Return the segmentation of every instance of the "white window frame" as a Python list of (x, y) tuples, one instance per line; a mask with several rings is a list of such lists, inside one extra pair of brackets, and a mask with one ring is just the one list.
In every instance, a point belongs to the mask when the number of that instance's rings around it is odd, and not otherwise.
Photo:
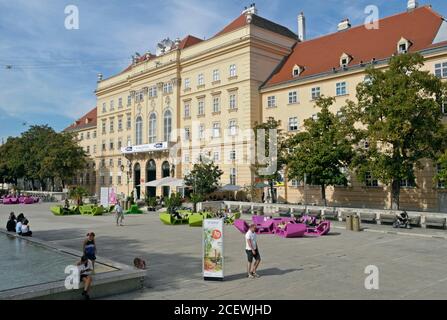
[(231, 93), (229, 97), (229, 108), (232, 110), (237, 109), (237, 94), (235, 93)]
[(198, 115), (201, 116), (205, 114), (205, 103), (204, 99), (199, 99), (198, 102)]
[(299, 128), (298, 123), (298, 117), (289, 117), (288, 120), (288, 131), (292, 132), (297, 131), (298, 131)]
[(230, 64), (229, 71), (230, 78), (236, 77), (237, 75), (237, 68), (236, 64), (232, 64), (231, 66)]
[(314, 87), (312, 88), (311, 89), (311, 99), (313, 100), (317, 100), (321, 95), (321, 87)]
[(442, 79), (447, 78), (447, 61), (443, 62), (440, 62), (435, 64), (435, 76)]
[(276, 106), (276, 96), (272, 95), (274, 96), (268, 96), (267, 99), (267, 108), (275, 108)]
[(221, 134), (221, 126), (220, 122), (214, 122), (213, 125), (213, 138), (220, 138)]
[(220, 96), (214, 96), (213, 99), (213, 113), (217, 113), (221, 111), (220, 104), (220, 100), (221, 100)]
[(345, 81), (340, 82), (336, 83), (336, 96), (343, 96), (348, 94), (347, 87), (347, 82)]
[(213, 72), (213, 82), (216, 82), (220, 81), (220, 71), (218, 69), (214, 69)]
[(296, 91), (290, 91), (288, 94), (288, 103), (291, 104), (297, 104), (298, 102), (298, 92)]
[(202, 86), (206, 84), (205, 83), (204, 74), (202, 73), (201, 72), (198, 76), (198, 86)]

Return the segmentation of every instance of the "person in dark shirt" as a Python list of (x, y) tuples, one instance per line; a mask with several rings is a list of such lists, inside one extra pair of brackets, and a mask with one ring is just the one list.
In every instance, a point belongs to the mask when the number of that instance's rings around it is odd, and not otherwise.
[(11, 212), (7, 223), (6, 228), (8, 232), (15, 232), (16, 230), (16, 218), (14, 212)]

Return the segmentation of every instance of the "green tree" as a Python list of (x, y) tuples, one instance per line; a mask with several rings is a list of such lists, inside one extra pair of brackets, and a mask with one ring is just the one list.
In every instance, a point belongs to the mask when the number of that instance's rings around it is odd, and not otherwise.
[(211, 161), (202, 161), (193, 165), (193, 169), (189, 174), (184, 177), (185, 185), (190, 187), (193, 189), (193, 193), (197, 194), (203, 197), (216, 191), (219, 186), (220, 179), (223, 173), (223, 171), (216, 165)]
[(182, 204), (182, 198), (180, 194), (178, 193), (172, 193), (170, 197), (165, 199), (165, 203), (167, 210), (168, 213), (172, 215), (176, 213), (181, 206)]
[(368, 80), (358, 85), (357, 90), (357, 97), (358, 103), (349, 102), (347, 107), (354, 118), (358, 119), (362, 127), (357, 131), (358, 137), (365, 142), (359, 144), (353, 165), (361, 182), (366, 180), (365, 174), (369, 172), (380, 181), (391, 186), (392, 192), (392, 209), (399, 209), (400, 187), (403, 180), (415, 180), (415, 170), (422, 168), (421, 160), (426, 159), (435, 159), (445, 144), (445, 129), (441, 121), (442, 117), (441, 109), (443, 98), (446, 92), (446, 85), (439, 79), (427, 71), (422, 70), (424, 59), (420, 54), (402, 54), (392, 58), (388, 68), (384, 71), (372, 68), (367, 69)]
[(71, 189), (69, 193), (69, 197), (74, 200), (75, 200), (78, 207), (82, 205), (83, 203), (83, 198), (89, 195), (86, 189), (82, 187), (76, 187), (72, 189)]
[(348, 181), (347, 176), (347, 170), (354, 156), (353, 145), (354, 138), (352, 134), (353, 130), (353, 120), (345, 115), (346, 110), (342, 109), (340, 114), (336, 115), (329, 110), (335, 99), (331, 97), (321, 97), (316, 101), (316, 106), (321, 109), (318, 113), (316, 119), (309, 118), (304, 121), (304, 126), (305, 130), (292, 136), (287, 140), (289, 148), (288, 163), (288, 175), (290, 179), (295, 179), (307, 182), (311, 181), (315, 185), (321, 186), (321, 198), (327, 206), (326, 195), (326, 186), (347, 185)]
[[(270, 117), (265, 123), (256, 123), (254, 127), (255, 147), (256, 155), (253, 162), (252, 169), (256, 177), (267, 180), (269, 185), (273, 203), (278, 202), (274, 195), (274, 186), (276, 182), (281, 180), (280, 172), (284, 167), (286, 163), (287, 150), (287, 146), (285, 145), (286, 137), (281, 128), (281, 122)], [(258, 141), (264, 141), (264, 144), (258, 145)]]

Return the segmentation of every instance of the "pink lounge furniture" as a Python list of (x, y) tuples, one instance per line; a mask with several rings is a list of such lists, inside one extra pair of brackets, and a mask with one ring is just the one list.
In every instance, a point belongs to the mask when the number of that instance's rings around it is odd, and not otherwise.
[(14, 197), (8, 197), (3, 199), (3, 204), (6, 205), (18, 204), (19, 203), (19, 199)]
[(249, 226), (245, 220), (240, 219), (236, 219), (233, 224), (240, 232), (244, 234), (248, 231), (249, 227)]
[(325, 235), (329, 233), (331, 224), (330, 223), (329, 221), (322, 221), (318, 226), (314, 227), (308, 227), (305, 233), (306, 236), (317, 237)]
[(286, 238), (293, 238), (304, 237), (305, 233), (307, 229), (306, 225), (297, 223), (289, 223), (283, 228), (285, 229), (279, 228), (276, 229), (276, 235)]
[(32, 204), (36, 203), (35, 199), (32, 197), (25, 197), (23, 201), (24, 204)]

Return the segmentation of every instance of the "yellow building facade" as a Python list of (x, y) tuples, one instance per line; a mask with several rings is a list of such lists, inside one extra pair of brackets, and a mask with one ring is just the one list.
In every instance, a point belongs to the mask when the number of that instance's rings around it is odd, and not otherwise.
[[(385, 69), (391, 56), (407, 52), (421, 52), (426, 58), (425, 69), (443, 78), (447, 77), (447, 25), (443, 18), (428, 6), (409, 9), (405, 12), (379, 20), (377, 30), (365, 26), (351, 27), (348, 20), (341, 21), (337, 32), (316, 39), (306, 40), (304, 14), (298, 15), (298, 35), (286, 28), (259, 16), (255, 7), (247, 8), (241, 15), (210, 39), (204, 40), (191, 36), (173, 41), (167, 39), (159, 43), (155, 55), (149, 52), (134, 57), (131, 65), (124, 71), (106, 79), (99, 77), (96, 91), (97, 101), (97, 151), (91, 155), (95, 162), (96, 177), (94, 189), (98, 195), (101, 187), (116, 187), (119, 194), (128, 195), (134, 191), (137, 198), (165, 194), (172, 190), (147, 188), (144, 183), (170, 176), (182, 179), (192, 168), (193, 163), (204, 157), (212, 159), (225, 172), (221, 180), (222, 184), (248, 185), (258, 180), (252, 169), (251, 162), (254, 155), (249, 151), (254, 139), (250, 130), (258, 123), (273, 118), (281, 121), (284, 130), (292, 133), (301, 130), (305, 119), (316, 116), (315, 100), (319, 95), (334, 96), (336, 100), (332, 111), (336, 113), (349, 99), (355, 101), (356, 86), (365, 79), (365, 69), (370, 65)], [(383, 208), (388, 208), (391, 200), (391, 191), (371, 176), (367, 185), (360, 183), (352, 173), (348, 187), (328, 187), (326, 192), (329, 205)], [(427, 161), (424, 169), (417, 173), (416, 182), (402, 185), (401, 206), (408, 209), (427, 210), (447, 210), (447, 199), (443, 185), (433, 182), (435, 167)], [(297, 181), (287, 181), (286, 185), (277, 188), (278, 199), (292, 203), (321, 204), (319, 187), (304, 184)]]

